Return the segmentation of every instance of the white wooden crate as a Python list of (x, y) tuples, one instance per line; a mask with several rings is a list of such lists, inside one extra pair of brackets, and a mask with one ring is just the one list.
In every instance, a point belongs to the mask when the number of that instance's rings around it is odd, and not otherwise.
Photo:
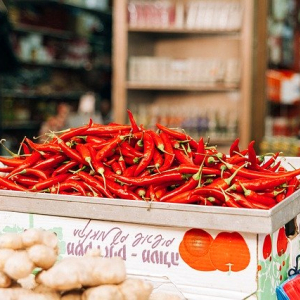
[[(0, 234), (8, 232), (19, 232), (31, 227), (37, 227), (55, 231), (60, 241), (60, 256), (83, 255), (88, 248), (100, 247), (103, 255), (108, 256), (118, 255), (123, 257), (126, 262), (128, 273), (132, 276), (144, 277), (153, 282), (156, 289), (166, 290), (181, 295), (183, 299), (199, 300), (204, 299), (276, 299), (275, 289), (287, 276), (287, 271), (293, 264), (295, 257), (299, 252), (299, 236), (296, 232), (292, 239), (287, 239), (284, 233), (284, 225), (294, 220), (298, 228), (300, 209), (300, 190), (268, 211), (244, 209), (161, 203), (148, 203), (140, 201), (86, 197), (10, 191), (0, 191)], [(185, 240), (186, 233), (194, 228), (199, 235), (194, 236), (196, 244), (207, 243), (207, 237), (211, 237), (207, 252), (199, 254), (189, 253), (189, 257), (180, 250)], [(242, 255), (247, 264), (237, 270), (233, 270)], [(215, 246), (221, 235), (228, 237), (220, 246), (217, 255)], [(203, 265), (208, 257), (213, 270), (203, 270)], [(284, 247), (284, 251), (278, 253), (277, 247)], [(293, 165), (299, 161), (291, 159)], [(214, 256), (210, 253), (214, 248)]]

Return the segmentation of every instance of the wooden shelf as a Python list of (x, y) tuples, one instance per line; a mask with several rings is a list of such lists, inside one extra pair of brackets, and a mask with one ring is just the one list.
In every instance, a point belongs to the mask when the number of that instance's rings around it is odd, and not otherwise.
[(7, 121), (3, 122), (2, 129), (6, 131), (25, 130), (34, 130), (39, 128), (41, 124), (41, 122), (31, 121), (16, 121), (6, 122)]
[(83, 39), (87, 41), (91, 46), (101, 45), (101, 40), (100, 42), (91, 36), (81, 35), (74, 32), (69, 31), (65, 30), (61, 30), (45, 27), (26, 24), (12, 24), (12, 30), (15, 32), (28, 34), (32, 33), (36, 33), (40, 34), (44, 36), (50, 37), (63, 40), (70, 40)]
[(172, 34), (184, 34), (205, 35), (220, 36), (224, 37), (228, 36), (229, 37), (240, 37), (241, 31), (239, 30), (206, 30), (198, 29), (178, 28), (174, 27), (168, 28), (159, 28), (141, 27), (137, 27), (129, 26), (128, 28), (128, 32), (152, 33), (160, 33), (165, 34), (163, 33)]
[[(148, 122), (145, 113), (149, 108), (149, 117), (159, 118), (159, 113), (167, 115), (175, 112), (182, 119), (190, 115), (208, 112), (211, 119), (220, 114), (222, 124), (229, 124), (230, 128), (238, 128), (237, 135), (240, 139), (240, 148), (246, 148), (249, 142), (255, 137), (258, 145), (264, 130), (264, 119), (262, 115), (265, 110), (264, 88), (265, 68), (262, 62), (266, 59), (265, 33), (267, 0), (256, 1), (248, 0), (237, 0), (241, 5), (242, 16), (239, 30), (208, 30), (168, 27), (170, 28), (136, 27), (128, 24), (128, 4), (130, 0), (124, 1), (114, 0), (113, 39), (113, 114), (114, 121), (118, 123), (127, 122), (126, 109), (131, 109), (141, 116), (144, 126)], [(240, 82), (236, 84), (213, 83), (205, 84), (177, 84), (149, 83), (148, 78), (175, 78), (186, 76), (189, 80), (193, 80), (193, 73), (197, 78), (205, 78), (211, 74), (222, 74), (216, 79), (222, 82)], [(222, 68), (213, 70), (206, 64), (202, 75), (201, 61), (210, 62), (220, 61), (225, 65), (226, 73)], [(196, 73), (188, 64), (184, 65), (189, 59), (200, 62), (199, 66), (195, 65)], [(180, 10), (185, 8), (185, 0), (176, 1)], [(231, 140), (217, 140), (213, 143), (230, 144)], [(175, 24), (186, 24), (187, 20), (179, 18)], [(181, 17), (187, 16), (186, 10)], [(158, 65), (162, 61), (162, 70)]]
[(72, 32), (70, 32), (65, 30), (61, 30), (49, 28), (47, 27), (37, 26), (26, 24), (12, 24), (12, 28), (15, 32), (28, 33), (38, 33), (44, 35), (45, 35), (56, 38), (65, 39), (71, 39), (76, 38), (76, 35)]
[(73, 64), (61, 61), (44, 62), (40, 61), (31, 61), (23, 60), (19, 59), (19, 63), (22, 65), (30, 66), (35, 67), (41, 67), (50, 68), (61, 69), (70, 70), (85, 71), (98, 70), (102, 70), (109, 71), (111, 70), (111, 66), (105, 65), (95, 65), (87, 63), (86, 65), (73, 65)]
[(1, 95), (2, 98), (13, 98), (34, 99), (41, 99), (39, 98), (46, 99), (68, 99), (73, 100), (71, 99), (77, 100), (86, 92), (84, 91), (79, 91), (69, 92), (71, 91), (65, 92), (55, 92), (47, 94), (33, 91), (18, 91), (2, 90)]
[(157, 83), (149, 84), (134, 82), (127, 82), (127, 89), (132, 90), (155, 90), (178, 91), (189, 91), (218, 92), (235, 91), (239, 89), (239, 84), (233, 84), (209, 83), (197, 84), (181, 83), (167, 84), (163, 84)]
[(67, 8), (79, 9), (93, 14), (96, 14), (104, 19), (104, 20), (109, 21), (111, 20), (111, 16), (112, 14), (110, 10), (101, 10), (96, 8), (79, 5), (68, 3), (68, 1), (54, 0), (15, 0), (10, 2), (17, 5), (26, 5), (28, 4), (33, 5), (31, 4), (38, 5), (58, 5), (63, 6)]
[(45, 62), (41, 61), (30, 61), (19, 59), (19, 63), (23, 65), (30, 66), (45, 67), (61, 69), (80, 70), (84, 71), (85, 70), (87, 71), (94, 68), (93, 66), (75, 65), (66, 62), (60, 61)]

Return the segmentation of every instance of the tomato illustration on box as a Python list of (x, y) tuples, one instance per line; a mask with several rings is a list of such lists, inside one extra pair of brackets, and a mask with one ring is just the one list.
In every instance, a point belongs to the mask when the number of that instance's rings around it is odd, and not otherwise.
[(250, 254), (249, 249), (243, 237), (237, 232), (219, 232), (215, 239), (206, 231), (201, 229), (191, 229), (185, 233), (185, 234), (179, 248), (179, 252), (181, 257), (188, 265), (197, 270), (202, 271), (213, 271), (218, 270), (224, 272), (237, 272), (245, 269), (249, 265), (250, 259)]

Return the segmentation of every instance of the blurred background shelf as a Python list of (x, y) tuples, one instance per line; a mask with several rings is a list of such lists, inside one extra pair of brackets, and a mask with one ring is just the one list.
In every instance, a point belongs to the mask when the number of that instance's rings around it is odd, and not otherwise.
[(110, 122), (109, 116), (111, 108), (111, 81), (112, 71), (111, 60), (112, 38), (112, 10), (110, 1), (95, 1), (93, 5), (86, 5), (89, 1), (24, 0), (23, 0), (3, 0), (7, 8), (8, 27), (15, 68), (0, 73), (0, 136), (11, 141), (12, 147), (22, 140), (23, 136), (37, 136), (44, 123), (56, 117), (62, 106), (67, 111), (72, 114), (77, 112), (82, 97), (87, 94), (93, 94), (96, 100), (95, 106), (96, 114), (102, 115), (106, 122)]

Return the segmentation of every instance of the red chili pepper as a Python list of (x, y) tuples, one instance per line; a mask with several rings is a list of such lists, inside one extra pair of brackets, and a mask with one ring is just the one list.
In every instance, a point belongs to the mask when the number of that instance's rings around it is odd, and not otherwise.
[(195, 165), (191, 158), (190, 157), (186, 155), (184, 151), (180, 149), (173, 149), (173, 152), (175, 156), (175, 159), (180, 163), (178, 164)]
[(157, 148), (154, 148), (153, 157), (154, 168), (158, 170), (163, 164), (163, 158), (161, 154)]
[(25, 142), (23, 140), (21, 144), (23, 151), (23, 152), (26, 156), (27, 155), (31, 154), (31, 152), (27, 144), (23, 143)]
[(89, 143), (94, 144), (102, 144), (107, 142), (107, 139), (103, 138), (97, 136), (87, 135), (85, 138), (86, 143), (91, 144)]
[(59, 139), (63, 141), (66, 141), (70, 139), (75, 136), (85, 135), (84, 134), (86, 133), (87, 129), (91, 128), (92, 124), (92, 120), (90, 120), (89, 124), (80, 127), (74, 128), (70, 128), (68, 129), (63, 133), (59, 136)]
[(171, 144), (174, 150), (175, 149), (179, 149), (180, 148), (180, 144), (179, 141), (173, 138), (169, 138)]
[(279, 190), (277, 189), (273, 189), (275, 190), (268, 189), (264, 191), (260, 192), (259, 191), (257, 192), (260, 196), (261, 195), (269, 197), (275, 198), (280, 194), (285, 194), (286, 190), (286, 188), (283, 188)]
[(220, 199), (218, 199), (214, 197), (210, 196), (211, 197), (206, 197), (206, 201), (207, 200), (212, 203), (213, 206), (223, 206), (224, 204), (224, 202), (219, 200)]
[(262, 203), (258, 202), (254, 200), (251, 200), (251, 203), (254, 205), (255, 209), (259, 209), (268, 210), (274, 206), (273, 204), (273, 206), (269, 206)]
[(41, 144), (35, 143), (28, 138), (25, 138), (25, 140), (32, 149), (36, 151), (45, 152), (52, 152), (56, 153), (61, 152), (61, 149), (59, 145), (55, 143), (47, 143)]
[(219, 163), (219, 159), (215, 158), (217, 157), (213, 155), (206, 155), (204, 158), (204, 162), (205, 166), (210, 167), (212, 167), (218, 163)]
[(141, 158), (134, 157), (124, 156), (125, 163), (130, 166), (130, 165), (134, 165), (134, 164), (138, 165), (139, 161)]
[[(200, 167), (195, 165), (195, 166), (183, 164), (180, 164), (179, 166), (175, 168), (177, 171), (183, 174), (194, 174), (198, 172)], [(203, 175), (207, 175), (220, 176), (221, 174), (221, 170), (219, 169), (214, 168), (210, 167), (203, 167), (202, 169), (202, 173)]]
[(92, 148), (96, 150), (100, 150), (104, 147), (109, 144), (110, 140), (106, 140), (106, 141), (101, 142), (103, 143), (95, 143), (90, 142), (88, 143), (84, 143), (88, 146), (94, 147)]
[(275, 198), (277, 203), (279, 203), (283, 201), (286, 197), (287, 196), (283, 193), (278, 194)]
[[(120, 147), (118, 147), (117, 152), (118, 153), (124, 157), (124, 160), (126, 156), (126, 158), (130, 158), (132, 161), (136, 161), (133, 163), (136, 163), (142, 158), (143, 154), (141, 155), (136, 155), (131, 151), (124, 148), (125, 149), (120, 149)], [(107, 155), (108, 157), (112, 155), (113, 153)]]
[(185, 133), (174, 130), (173, 130), (158, 123), (155, 125), (162, 131), (176, 139), (183, 141), (188, 141), (191, 145), (192, 148), (197, 149), (198, 145), (197, 142), (188, 135)]
[(248, 160), (250, 164), (249, 164), (248, 168), (253, 169), (253, 170), (257, 169), (257, 157), (256, 152), (254, 148), (255, 141), (251, 141), (248, 145)]
[[(217, 188), (225, 190), (229, 188), (230, 186), (232, 181), (237, 174), (237, 173), (239, 170), (238, 168), (230, 177), (226, 178), (218, 177), (220, 178), (215, 179), (212, 183), (208, 185), (208, 187), (213, 188)], [(242, 165), (240, 168), (243, 167)]]
[(143, 138), (143, 135), (145, 130), (142, 130), (142, 131), (135, 133), (131, 133), (130, 136), (129, 140), (135, 144), (137, 140), (139, 140)]
[[(101, 181), (96, 178), (96, 176), (94, 177), (85, 172), (81, 171), (77, 173), (77, 177), (78, 176), (85, 182), (97, 190), (99, 190), (105, 197), (110, 198), (114, 198), (110, 191), (106, 189), (106, 188)], [(103, 179), (101, 176), (100, 179), (101, 177), (103, 181)]]
[(201, 164), (204, 160), (206, 153), (205, 149), (205, 145), (203, 137), (201, 137), (198, 143), (198, 145), (195, 155), (194, 160), (194, 164), (198, 165), (202, 165)]
[(115, 160), (111, 165), (112, 170), (117, 174), (120, 175), (122, 174), (122, 170), (120, 165), (118, 161)]
[(238, 201), (236, 201), (234, 197), (230, 195), (224, 193), (225, 195), (225, 205), (228, 207), (238, 208), (242, 208), (242, 206), (240, 205)]
[(133, 116), (132, 112), (128, 109), (127, 110), (127, 111), (130, 123), (131, 123), (132, 131), (134, 133), (141, 131), (141, 130), (138, 126)]
[(76, 147), (76, 149), (80, 155), (91, 168), (93, 170), (92, 162), (92, 158), (89, 147), (84, 144), (77, 144)]
[(78, 144), (83, 144), (84, 140), (84, 136), (75, 136), (71, 138), (67, 141), (66, 141), (69, 146), (72, 146)]
[(296, 177), (294, 177), (290, 179), (287, 185), (287, 188), (285, 193), (279, 194), (276, 198), (276, 200), (278, 203), (282, 201), (291, 195), (295, 192), (299, 185), (299, 179)]
[(154, 188), (155, 187), (151, 184), (148, 188), (149, 191), (149, 195), (150, 201), (154, 202), (158, 202), (159, 201), (156, 195)]
[(69, 161), (63, 164), (57, 168), (56, 168), (52, 174), (52, 176), (56, 176), (56, 175), (68, 172), (70, 170), (74, 167), (78, 166), (78, 162), (76, 161), (71, 161), (73, 160)]
[(128, 177), (133, 177), (136, 167), (137, 169), (137, 164), (133, 164), (135, 165), (131, 165), (128, 167), (126, 169), (123, 173), (123, 175), (125, 178)]
[(222, 192), (221, 189), (217, 188), (209, 187), (201, 187), (197, 188), (192, 191), (191, 192), (190, 196), (195, 195), (199, 195), (207, 197), (211, 197), (211, 196), (215, 198), (224, 203), (225, 199), (225, 193)]
[(97, 173), (101, 175), (104, 181), (104, 186), (106, 189), (106, 185), (105, 172), (107, 173), (108, 172), (103, 163), (103, 162), (96, 160), (96, 152), (93, 148), (89, 146), (89, 150), (91, 155), (92, 160), (91, 161), (93, 168), (95, 171)]
[(146, 189), (143, 187), (137, 187), (135, 190), (135, 194), (136, 194), (143, 199), (145, 198), (146, 194)]
[(281, 161), (278, 161), (278, 162), (274, 164), (274, 165), (269, 167), (268, 170), (275, 172), (279, 170), (278, 169), (281, 167)]
[(87, 197), (88, 196), (99, 197), (104, 197), (102, 193), (99, 191), (95, 189), (85, 182), (83, 181), (77, 181), (81, 179), (76, 180), (74, 179), (76, 181), (81, 184), (83, 188), (86, 192)]
[(7, 166), (12, 167), (17, 167), (23, 164), (25, 160), (25, 159), (15, 157), (11, 158), (8, 158), (0, 156), (0, 162)]
[(85, 165), (89, 165), (88, 164), (75, 149), (70, 148), (63, 140), (59, 139), (58, 138), (58, 143), (61, 149), (66, 156), (76, 161), (81, 164)]
[(163, 140), (162, 140), (161, 136), (154, 131), (152, 130), (147, 130), (147, 134), (148, 132), (151, 136), (157, 149), (161, 151), (162, 152), (164, 152), (165, 149)]
[(14, 167), (0, 167), (0, 172), (7, 173), (9, 173), (14, 170)]
[(181, 180), (185, 178), (184, 177), (181, 173), (174, 171), (171, 171), (163, 173), (158, 173), (154, 175), (152, 175), (141, 177), (128, 177), (122, 176), (115, 174), (113, 177), (119, 181), (124, 183), (141, 186), (146, 186), (152, 184), (160, 184), (165, 182), (169, 182), (170, 184), (175, 181), (176, 182)]
[(86, 130), (85, 135), (92, 135), (97, 136), (108, 137), (110, 134), (121, 133), (121, 135), (126, 135), (130, 133), (131, 129), (131, 125), (110, 125), (112, 126), (106, 125), (98, 125), (94, 124)]
[(118, 135), (114, 138), (96, 154), (96, 160), (101, 161), (108, 156), (111, 152), (115, 150), (119, 143), (121, 143), (126, 137), (122, 135)]
[(231, 144), (229, 151), (230, 157), (234, 157), (235, 155), (240, 153), (239, 144), (239, 138), (235, 138), (237, 139)]
[(24, 169), (27, 168), (34, 166), (41, 158), (41, 154), (39, 152), (35, 151), (29, 156), (27, 157), (26, 158), (23, 162), (23, 163), (18, 166), (11, 172), (7, 175), (8, 178), (17, 173), (18, 173)]
[(281, 152), (277, 152), (271, 156), (265, 163), (261, 165), (261, 168), (266, 169), (268, 169), (274, 162), (275, 164), (275, 162), (278, 157), (280, 153)]
[[(108, 190), (113, 194), (124, 199), (133, 200), (142, 200), (142, 198), (138, 195), (132, 191), (128, 189), (124, 189), (124, 187), (116, 182), (115, 182), (111, 180), (107, 179), (106, 183), (107, 187)], [(95, 177), (100, 181), (103, 179), (96, 175)]]
[(262, 196), (258, 194), (254, 191), (247, 189), (241, 184), (245, 197), (255, 205), (260, 204), (267, 206), (270, 208), (275, 205), (276, 205), (276, 201), (272, 198), (270, 197)]
[(144, 152), (143, 156), (139, 162), (137, 169), (135, 171), (134, 176), (137, 176), (144, 170), (148, 167), (153, 157), (154, 149), (154, 143), (151, 136), (146, 132), (144, 134), (143, 144), (144, 142)]
[(2, 177), (0, 177), (0, 189), (5, 189), (17, 191), (28, 191), (25, 187), (21, 186), (10, 180)]
[(210, 200), (210, 197), (206, 197), (199, 195), (194, 195), (196, 196), (195, 200), (197, 200), (198, 205), (211, 206), (213, 206), (213, 201)]
[(118, 159), (118, 162), (121, 170), (121, 174), (123, 174), (123, 173), (126, 169), (126, 164), (123, 156), (121, 154)]
[(158, 172), (161, 172), (169, 169), (171, 166), (175, 158), (172, 145), (171, 146), (170, 140), (168, 136), (165, 132), (161, 132), (160, 135), (161, 139), (162, 138), (164, 145), (165, 152), (164, 153), (164, 161), (163, 165), (159, 168)]
[(161, 197), (160, 201), (167, 201), (177, 195), (182, 193), (186, 191), (191, 191), (195, 189), (201, 183), (201, 179), (203, 166), (202, 165), (199, 169), (198, 167), (198, 172), (193, 175), (188, 181), (178, 187), (167, 193), (163, 196)]
[(157, 199), (160, 201), (160, 200), (167, 192), (167, 188), (166, 186), (156, 185), (158, 186), (154, 186), (155, 194)]
[(247, 159), (246, 154), (248, 153), (248, 149), (246, 149), (240, 152), (241, 153), (236, 154), (231, 157), (227, 157), (227, 160), (226, 161), (231, 164), (237, 165), (242, 163), (243, 164), (245, 163)]
[(58, 183), (64, 182), (70, 175), (71, 174), (65, 173), (61, 174), (60, 174), (54, 177), (50, 177), (42, 181), (40, 181), (31, 188), (32, 191), (38, 191), (36, 192), (42, 191)]
[(48, 177), (45, 172), (44, 172), (41, 170), (30, 168), (26, 168), (17, 173), (15, 173), (12, 175), (8, 177), (11, 178), (15, 176), (16, 175), (31, 175), (37, 177), (41, 179), (45, 179), (44, 180), (48, 178)]
[(243, 194), (234, 192), (230, 192), (230, 194), (233, 198), (241, 207), (248, 208), (255, 208), (255, 207)]
[(191, 199), (191, 191), (189, 190), (174, 195), (170, 198), (164, 201), (164, 202), (173, 203), (179, 203), (184, 204), (193, 203), (195, 202), (194, 199)]
[(42, 160), (36, 163), (32, 168), (42, 170), (47, 170), (51, 168), (55, 167), (65, 161), (68, 158), (63, 154), (55, 154), (50, 157), (44, 160)]
[(143, 152), (137, 150), (128, 143), (127, 141), (123, 141), (120, 145), (120, 153), (123, 155), (128, 156), (141, 157), (143, 156)]
[[(55, 187), (51, 188), (51, 193), (60, 193), (63, 191), (70, 190), (74, 190), (78, 192), (80, 196), (85, 196), (87, 195), (85, 190), (82, 186), (81, 184), (74, 180), (69, 180), (71, 181), (67, 181), (60, 183), (58, 183)], [(74, 195), (74, 193), (71, 194)]]
[(139, 139), (134, 145), (135, 150), (138, 151), (143, 151), (144, 145), (143, 143), (143, 139)]
[(36, 178), (27, 176), (19, 175), (15, 175), (13, 178), (13, 180), (14, 182), (22, 185), (22, 186), (26, 186), (26, 188), (31, 188), (40, 181)]
[[(300, 175), (300, 169), (296, 169), (291, 171), (273, 173), (253, 170), (250, 170), (246, 168), (239, 169), (238, 174), (238, 175), (242, 176), (246, 178), (252, 179), (259, 178), (267, 178), (271, 177), (274, 178), (279, 178), (283, 176), (288, 177), (292, 177)], [(232, 173), (236, 171), (239, 167), (225, 162), (225, 164), (228, 170)]]
[(241, 192), (243, 191), (241, 184), (247, 189), (249, 189), (255, 191), (262, 191), (266, 189), (272, 189), (276, 187), (280, 186), (288, 182), (289, 178), (290, 177), (283, 177), (275, 178), (269, 177), (271, 178), (261, 178), (249, 180), (249, 179), (240, 180), (236, 182), (231, 185), (230, 190)]

